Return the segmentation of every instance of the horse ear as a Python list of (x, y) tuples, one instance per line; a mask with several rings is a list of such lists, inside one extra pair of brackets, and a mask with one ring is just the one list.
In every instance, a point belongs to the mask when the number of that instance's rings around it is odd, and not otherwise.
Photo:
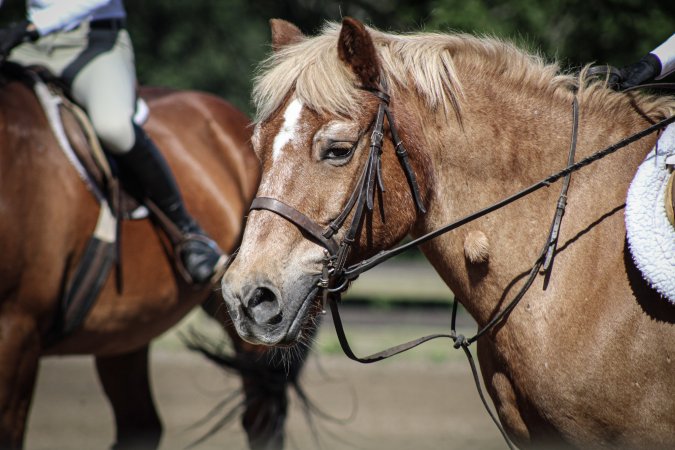
[(270, 19), (269, 23), (270, 23), (272, 38), (272, 47), (274, 51), (278, 51), (285, 46), (299, 42), (305, 37), (297, 26), (287, 21), (280, 19)]
[(357, 20), (350, 17), (345, 17), (342, 22), (342, 26), (338, 42), (338, 55), (341, 60), (347, 64), (358, 77), (362, 83), (364, 87), (373, 88), (378, 88), (378, 84), (380, 73), (380, 67), (379, 60), (374, 45), (373, 40), (363, 24)]

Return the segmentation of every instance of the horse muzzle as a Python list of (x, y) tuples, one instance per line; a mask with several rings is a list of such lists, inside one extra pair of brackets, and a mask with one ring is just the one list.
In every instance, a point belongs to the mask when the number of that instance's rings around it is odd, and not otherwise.
[(318, 294), (317, 280), (313, 277), (308, 277), (304, 280), (296, 280), (286, 291), (265, 279), (243, 285), (239, 288), (226, 274), (222, 281), (222, 295), (236, 330), (242, 339), (254, 344), (270, 346), (286, 346), (295, 344), (301, 336), (305, 324), (309, 322), (318, 303), (315, 301)]

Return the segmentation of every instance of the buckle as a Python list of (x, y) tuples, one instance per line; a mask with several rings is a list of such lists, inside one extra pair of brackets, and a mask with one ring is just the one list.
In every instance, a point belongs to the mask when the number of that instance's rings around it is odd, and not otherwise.
[(384, 137), (384, 135), (381, 131), (377, 130), (373, 130), (372, 134), (371, 135), (371, 145), (379, 145), (382, 141)]

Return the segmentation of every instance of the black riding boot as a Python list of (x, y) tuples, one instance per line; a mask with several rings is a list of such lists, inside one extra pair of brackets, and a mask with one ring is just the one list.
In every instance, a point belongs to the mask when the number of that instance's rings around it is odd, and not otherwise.
[(177, 244), (176, 250), (183, 265), (193, 282), (199, 284), (209, 281), (214, 274), (222, 253), (215, 242), (210, 239), (186, 210), (177, 184), (169, 166), (153, 142), (141, 127), (134, 125), (135, 131), (135, 143), (130, 151), (118, 157), (118, 160), (124, 168), (139, 184), (143, 194), (156, 205), (167, 218), (176, 226), (183, 236), (183, 241)]

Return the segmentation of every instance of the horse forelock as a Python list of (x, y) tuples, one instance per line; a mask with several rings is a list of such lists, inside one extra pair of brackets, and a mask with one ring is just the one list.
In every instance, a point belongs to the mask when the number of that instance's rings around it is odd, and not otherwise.
[(333, 27), (330, 32), (286, 46), (274, 52), (260, 65), (253, 89), (253, 100), (256, 107), (256, 122), (263, 122), (284, 103), (290, 92), (294, 91), (294, 96), (305, 105), (317, 111), (336, 114), (342, 116), (348, 116), (358, 109), (354, 84), (356, 79), (345, 65), (339, 61), (337, 54), (337, 29)]
[[(464, 89), (458, 73), (459, 66), (470, 71), (472, 77), (481, 77), (503, 89), (515, 88), (519, 90), (530, 87), (543, 95), (571, 97), (577, 87), (580, 100), (606, 113), (616, 112), (627, 105), (626, 96), (607, 89), (604, 82), (589, 83), (583, 69), (581, 77), (561, 73), (557, 62), (547, 63), (542, 56), (524, 50), (509, 42), (494, 38), (455, 33), (391, 34), (368, 28), (378, 54), (383, 76), (390, 86), (405, 89), (414, 88), (425, 101), (430, 110), (454, 115), (461, 120)], [(338, 57), (337, 44), (341, 24), (327, 23), (319, 35), (305, 39), (276, 51), (260, 65), (253, 92), (258, 122), (265, 120), (277, 110), (291, 92), (308, 107), (322, 113), (346, 117), (355, 116), (362, 108), (363, 92), (359, 90), (357, 78)], [(654, 120), (671, 114), (675, 108), (671, 99), (640, 94), (634, 94), (632, 99)]]
[[(377, 50), (383, 76), (389, 83), (404, 87), (413, 86), (425, 100), (430, 109), (461, 115), (464, 93), (457, 71), (457, 59), (475, 65), (476, 76), (489, 76), (492, 72), (516, 83), (541, 81), (543, 72), (549, 74), (548, 79), (557, 72), (557, 65), (545, 65), (541, 57), (529, 54), (506, 42), (491, 38), (481, 38), (464, 34), (419, 33), (406, 35), (386, 33), (368, 27)], [(307, 106), (319, 112), (343, 116), (354, 116), (363, 106), (359, 100), (362, 96), (356, 77), (338, 57), (337, 46), (340, 24), (327, 23), (321, 34), (277, 50), (260, 64), (253, 91), (253, 97), (257, 112), (257, 121), (263, 121), (277, 110), (291, 92)], [(554, 85), (571, 84), (571, 77), (559, 77)]]

